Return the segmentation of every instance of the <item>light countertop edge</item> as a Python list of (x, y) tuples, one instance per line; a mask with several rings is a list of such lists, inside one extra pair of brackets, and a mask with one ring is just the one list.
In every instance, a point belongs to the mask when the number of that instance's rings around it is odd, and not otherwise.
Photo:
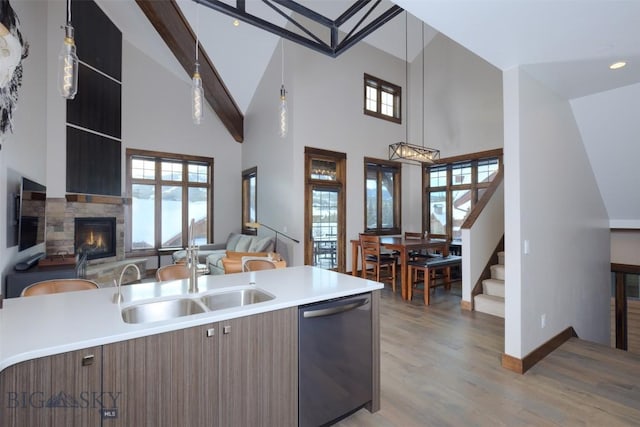
[[(343, 297), (381, 289), (383, 284), (345, 274), (308, 266), (214, 276), (203, 276), (198, 279), (198, 294), (187, 293), (188, 283), (185, 279), (160, 283), (144, 283), (122, 287), (124, 302), (119, 306), (111, 301), (116, 290), (112, 288), (38, 296), (6, 299), (0, 313), (0, 372), (10, 366), (23, 361), (191, 327)], [(234, 290), (245, 287), (256, 287), (276, 296), (269, 301), (232, 308), (201, 313), (158, 322), (142, 324), (127, 324), (122, 320), (121, 308), (143, 302), (182, 297), (195, 298), (207, 294)]]

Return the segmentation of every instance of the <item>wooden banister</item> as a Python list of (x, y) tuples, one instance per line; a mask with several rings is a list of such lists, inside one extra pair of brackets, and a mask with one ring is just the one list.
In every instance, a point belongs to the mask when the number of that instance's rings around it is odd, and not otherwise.
[(633, 274), (640, 275), (640, 266), (635, 265), (611, 263), (611, 270), (615, 275), (615, 320), (616, 342), (616, 348), (624, 350), (628, 350), (628, 336), (627, 313), (627, 302), (626, 289), (625, 274)]
[(503, 180), (504, 176), (504, 170), (501, 163), (499, 170), (491, 184), (482, 196), (474, 206), (472, 210), (463, 223), (461, 227), (463, 229), (470, 229), (478, 218)]

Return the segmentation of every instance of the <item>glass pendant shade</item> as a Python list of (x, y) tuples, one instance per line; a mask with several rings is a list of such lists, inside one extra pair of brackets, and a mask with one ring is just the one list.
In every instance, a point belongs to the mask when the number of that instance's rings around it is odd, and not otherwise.
[(76, 52), (76, 47), (74, 39), (74, 27), (69, 23), (65, 25), (65, 37), (58, 58), (58, 88), (63, 98), (68, 99), (74, 99), (78, 89), (78, 58)]
[(279, 118), (279, 133), (282, 138), (286, 137), (288, 132), (288, 117), (286, 95), (286, 91), (284, 85), (282, 85), (280, 91), (280, 95)]
[(198, 70), (198, 66), (196, 64), (196, 70), (193, 75), (192, 82), (192, 117), (194, 124), (200, 124), (203, 114), (203, 93), (202, 80)]

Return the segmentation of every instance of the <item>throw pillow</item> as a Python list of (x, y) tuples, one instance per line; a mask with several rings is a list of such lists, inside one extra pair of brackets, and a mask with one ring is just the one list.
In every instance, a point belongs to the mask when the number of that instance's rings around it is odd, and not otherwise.
[(272, 241), (273, 241), (272, 237), (265, 237), (260, 239), (256, 238), (251, 245), (249, 249), (249, 252), (266, 252), (271, 250), (272, 248)]
[(253, 240), (252, 236), (241, 235), (239, 240), (235, 248), (235, 251), (240, 252), (248, 252), (251, 244)]
[(235, 248), (239, 240), (242, 235), (238, 233), (230, 233), (229, 238), (228, 236), (227, 242), (226, 249), (231, 250), (235, 250)]

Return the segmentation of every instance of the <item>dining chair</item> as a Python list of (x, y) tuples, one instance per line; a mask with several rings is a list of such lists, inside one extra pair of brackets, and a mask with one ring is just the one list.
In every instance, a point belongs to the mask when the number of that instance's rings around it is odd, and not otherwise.
[(375, 280), (380, 283), (381, 279), (381, 269), (384, 267), (390, 268), (391, 272), (390, 277), (385, 277), (391, 279), (392, 290), (395, 292), (396, 282), (396, 272), (397, 256), (392, 253), (382, 253), (381, 250), (380, 237), (375, 235), (360, 234), (359, 238), (360, 242), (362, 269), (362, 278), (368, 278), (368, 266), (373, 266), (372, 272), (375, 276)]
[(275, 260), (269, 257), (264, 257), (242, 256), (242, 271), (245, 272), (263, 270), (274, 269), (278, 268)]
[(190, 275), (188, 267), (183, 263), (178, 264), (172, 264), (160, 267), (156, 271), (156, 277), (157, 281), (168, 281), (173, 280), (188, 279)]
[(98, 284), (93, 281), (85, 279), (52, 279), (33, 283), (22, 290), (21, 296), (25, 297), (29, 296), (50, 294), (74, 291), (97, 289), (99, 288)]
[[(425, 251), (424, 253), (419, 250), (410, 250), (407, 255), (408, 255), (408, 260), (410, 261), (423, 258), (427, 258), (429, 256)], [(423, 233), (417, 232), (409, 232), (407, 230), (404, 234), (404, 240), (422, 240), (424, 236)]]

